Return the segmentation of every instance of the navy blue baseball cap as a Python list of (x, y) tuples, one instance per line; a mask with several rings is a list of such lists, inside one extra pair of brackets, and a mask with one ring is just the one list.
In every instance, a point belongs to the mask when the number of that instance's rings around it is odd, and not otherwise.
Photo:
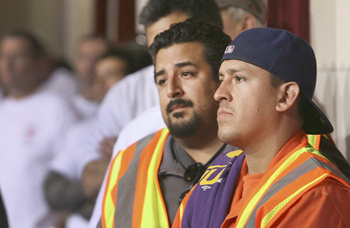
[(302, 110), (304, 121), (303, 130), (308, 134), (324, 134), (331, 133), (333, 129), (332, 125), (328, 119), (312, 99), (316, 84), (316, 59), (313, 50), (309, 44), (299, 37), (285, 30), (270, 28), (255, 28), (244, 31), (233, 40), (226, 49), (221, 62), (228, 60), (238, 60), (246, 62), (261, 68), (275, 75), (286, 82), (294, 81), (300, 86), (301, 96), (305, 97), (308, 104), (306, 110)]

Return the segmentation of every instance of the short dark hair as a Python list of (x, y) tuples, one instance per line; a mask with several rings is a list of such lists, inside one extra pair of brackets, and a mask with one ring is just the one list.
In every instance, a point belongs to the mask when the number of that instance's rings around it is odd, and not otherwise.
[(39, 58), (44, 56), (45, 55), (45, 51), (43, 46), (39, 40), (39, 39), (29, 32), (28, 31), (20, 30), (14, 30), (16, 31), (11, 31), (6, 33), (1, 36), (0, 42), (7, 38), (18, 38), (25, 39), (28, 43), (30, 46), (32, 50), (32, 54), (35, 58)]
[(203, 21), (199, 21), (195, 19), (189, 19), (184, 22), (178, 23), (170, 27), (170, 29), (165, 31), (161, 33), (156, 36), (154, 41), (150, 48), (150, 52), (153, 59), (155, 60), (157, 54), (160, 49), (166, 48), (174, 44), (184, 43), (191, 42), (201, 42), (204, 46), (204, 50), (203, 57), (211, 67), (213, 75), (214, 81), (219, 81), (218, 77), (218, 73), (221, 63), (221, 59), (225, 49), (232, 39), (226, 34), (222, 30), (222, 29), (212, 24)]
[(217, 5), (214, 0), (149, 0), (142, 10), (139, 19), (140, 24), (146, 27), (153, 23), (157, 21), (161, 18), (175, 12), (183, 12), (187, 14), (190, 18), (194, 18), (198, 20), (201, 20), (212, 23), (221, 28), (223, 28), (222, 20), (219, 9)]

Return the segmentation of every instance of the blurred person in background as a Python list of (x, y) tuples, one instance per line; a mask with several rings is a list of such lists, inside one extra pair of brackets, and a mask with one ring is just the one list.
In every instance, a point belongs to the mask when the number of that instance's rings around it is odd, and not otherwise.
[(42, 69), (44, 51), (39, 41), (32, 34), (22, 31), (5, 33), (0, 40), (0, 77), (7, 94), (0, 102), (0, 184), (1, 192), (7, 213), (9, 225), (11, 227), (31, 228), (36, 227), (51, 227), (55, 221), (55, 214), (46, 203), (42, 186), (49, 167), (49, 162), (53, 160), (57, 155), (60, 146), (69, 126), (75, 121), (75, 115), (61, 97), (40, 88), (44, 80)]
[[(66, 136), (59, 156), (50, 164), (50, 171), (45, 180), (45, 190), (46, 198), (52, 208), (62, 212), (61, 216), (60, 225), (65, 223), (65, 227), (70, 227), (74, 228), (81, 227), (87, 227), (87, 223), (91, 215), (97, 194), (103, 179), (103, 177), (109, 163), (111, 152), (106, 152), (104, 158), (87, 166), (84, 178), (82, 175), (84, 154), (89, 152), (81, 146), (88, 143), (88, 136), (92, 134), (96, 127), (96, 119), (94, 115), (72, 126)], [(110, 87), (119, 81), (133, 70), (133, 60), (130, 53), (123, 49), (113, 49), (108, 50), (103, 56), (99, 57), (96, 61), (94, 72), (96, 76), (93, 85), (93, 99), (100, 102)], [(112, 151), (112, 148), (102, 150), (105, 151)]]
[(47, 77), (45, 82), (43, 83), (42, 88), (48, 90), (57, 94), (61, 97), (68, 102), (70, 102), (73, 96), (78, 93), (78, 89), (77, 80), (72, 71), (71, 67), (66, 63), (62, 61), (59, 61), (48, 53), (47, 52), (44, 58), (45, 63), (44, 65), (43, 74)]
[(95, 70), (95, 65), (97, 60), (107, 51), (110, 46), (108, 42), (103, 36), (95, 35), (87, 35), (82, 37), (78, 40), (76, 57), (73, 64), (74, 72), (77, 78), (78, 88), (78, 93), (72, 99), (72, 105), (74, 110), (77, 114), (80, 119), (83, 119), (95, 115), (99, 105), (95, 99), (94, 92)]
[(134, 63), (134, 59), (132, 57), (132, 53), (128, 53), (125, 49), (121, 48), (117, 49), (115, 48), (107, 51), (102, 57), (97, 60), (95, 67), (95, 73), (96, 77), (93, 88), (94, 90), (95, 98), (100, 104), (102, 101), (106, 94), (111, 87), (118, 82), (127, 75), (135, 71), (133, 67)]
[(264, 27), (266, 22), (266, 7), (263, 0), (215, 0), (220, 10), (221, 16), (223, 21), (224, 31), (227, 34), (233, 39), (242, 32), (249, 29), (257, 27)]

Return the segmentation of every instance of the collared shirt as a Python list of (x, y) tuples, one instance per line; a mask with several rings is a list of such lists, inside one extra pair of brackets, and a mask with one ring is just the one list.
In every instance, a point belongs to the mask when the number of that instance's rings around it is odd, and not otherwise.
[[(163, 158), (158, 173), (160, 186), (163, 196), (167, 211), (170, 224), (172, 224), (178, 208), (179, 204), (179, 199), (182, 194), (187, 190), (191, 189), (192, 185), (184, 181), (183, 178), (186, 168), (192, 164), (196, 163), (192, 157), (178, 144), (176, 142), (170, 134), (164, 148)], [(225, 144), (216, 152), (215, 156), (224, 152), (232, 151), (238, 149), (230, 145)], [(205, 165), (208, 166), (208, 163), (212, 161), (212, 159)]]

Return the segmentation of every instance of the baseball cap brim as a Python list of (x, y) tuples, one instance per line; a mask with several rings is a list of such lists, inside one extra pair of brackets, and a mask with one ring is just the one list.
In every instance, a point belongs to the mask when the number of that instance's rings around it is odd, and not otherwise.
[(332, 125), (326, 116), (313, 100), (301, 94), (306, 100), (309, 104), (309, 105), (302, 110), (304, 119), (304, 123), (302, 127), (305, 133), (310, 134), (328, 134), (333, 132), (333, 127)]

